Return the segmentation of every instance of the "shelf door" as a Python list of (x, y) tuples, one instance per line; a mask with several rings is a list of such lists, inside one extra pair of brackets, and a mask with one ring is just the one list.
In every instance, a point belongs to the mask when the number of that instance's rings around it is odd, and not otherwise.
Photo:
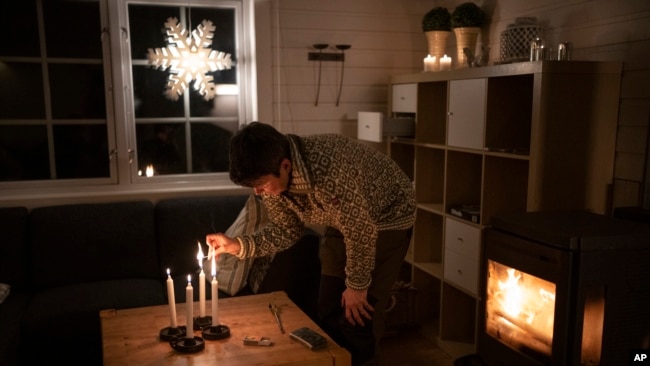
[(416, 113), (417, 107), (417, 83), (411, 83), (409, 84), (396, 84), (392, 86), (392, 112), (397, 113)]
[(450, 81), (449, 88), (448, 129), (448, 144), (449, 146), (483, 150), (484, 144), (484, 126), (486, 103), (487, 79), (469, 79), (465, 80), (456, 80)]

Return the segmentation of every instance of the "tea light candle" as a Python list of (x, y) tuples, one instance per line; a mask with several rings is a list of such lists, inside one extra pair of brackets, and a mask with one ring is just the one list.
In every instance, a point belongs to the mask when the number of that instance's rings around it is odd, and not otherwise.
[(427, 57), (423, 59), (424, 65), (424, 71), (426, 72), (431, 71), (435, 71), (436, 67), (436, 58), (435, 56), (427, 55)]
[(188, 275), (188, 284), (186, 288), (186, 328), (187, 326), (186, 333), (186, 338), (192, 339), (194, 338), (193, 331), (193, 288), (191, 284), (191, 275)]
[(199, 266), (201, 270), (199, 276), (199, 308), (200, 312), (199, 316), (202, 318), (206, 316), (205, 311), (206, 313), (206, 303), (205, 274), (203, 270), (203, 262), (204, 254), (203, 254), (200, 242), (198, 242), (198, 249), (197, 258)]
[(211, 270), (212, 277), (211, 286), (211, 306), (212, 322), (212, 326), (218, 325), (218, 317), (217, 313), (218, 307), (218, 282), (216, 278), (216, 262), (214, 256), (212, 257)]
[(445, 54), (440, 60), (440, 69), (443, 70), (451, 70), (452, 57), (449, 57)]
[(170, 275), (170, 270), (171, 269), (167, 268), (167, 272), (168, 276), (167, 281), (167, 287), (168, 299), (170, 314), (170, 328), (177, 328), (177, 320), (175, 302), (175, 297), (173, 281)]

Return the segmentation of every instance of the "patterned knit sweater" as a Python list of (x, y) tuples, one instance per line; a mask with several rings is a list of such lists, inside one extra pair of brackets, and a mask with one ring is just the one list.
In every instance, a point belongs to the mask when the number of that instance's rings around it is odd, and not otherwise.
[(345, 270), (347, 287), (354, 289), (367, 289), (370, 285), (375, 256), (375, 248), (378, 232), (384, 230), (409, 229), (414, 223), (416, 206), (413, 187), (409, 179), (387, 155), (343, 136), (330, 134), (304, 137), (290, 135), (292, 168), (289, 189), (280, 195), (262, 194), (262, 198), (269, 215), (269, 223), (261, 230), (251, 235), (237, 237), (241, 245), (240, 258), (263, 256), (283, 250), (294, 244), (303, 232), (305, 223), (329, 226), (338, 229), (344, 236), (347, 259)]

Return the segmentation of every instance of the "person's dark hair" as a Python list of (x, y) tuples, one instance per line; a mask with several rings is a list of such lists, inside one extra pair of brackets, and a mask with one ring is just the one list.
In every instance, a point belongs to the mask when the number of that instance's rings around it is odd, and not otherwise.
[(258, 122), (252, 122), (241, 129), (233, 136), (230, 142), (230, 179), (236, 184), (248, 187), (253, 187), (258, 179), (263, 176), (271, 174), (278, 176), (280, 175), (280, 164), (284, 158), (291, 160), (289, 142), (286, 136), (278, 131), (270, 125)]

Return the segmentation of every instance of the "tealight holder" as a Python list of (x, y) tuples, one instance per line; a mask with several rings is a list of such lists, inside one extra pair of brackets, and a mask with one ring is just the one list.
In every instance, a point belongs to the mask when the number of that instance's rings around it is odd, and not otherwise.
[(196, 330), (202, 330), (207, 327), (212, 325), (212, 317), (210, 316), (199, 317), (195, 317), (193, 323), (193, 329)]
[(177, 327), (167, 327), (160, 330), (159, 336), (161, 340), (166, 341), (170, 341), (175, 338), (180, 337), (184, 337), (186, 334), (186, 327), (184, 326), (179, 326)]
[(228, 338), (230, 335), (230, 329), (228, 326), (221, 324), (217, 325), (211, 325), (207, 327), (202, 330), (202, 334), (205, 339), (212, 340), (216, 340)]
[(196, 336), (192, 338), (180, 337), (173, 338), (170, 342), (171, 347), (175, 350), (182, 353), (195, 353), (204, 350), (205, 344), (203, 338)]

